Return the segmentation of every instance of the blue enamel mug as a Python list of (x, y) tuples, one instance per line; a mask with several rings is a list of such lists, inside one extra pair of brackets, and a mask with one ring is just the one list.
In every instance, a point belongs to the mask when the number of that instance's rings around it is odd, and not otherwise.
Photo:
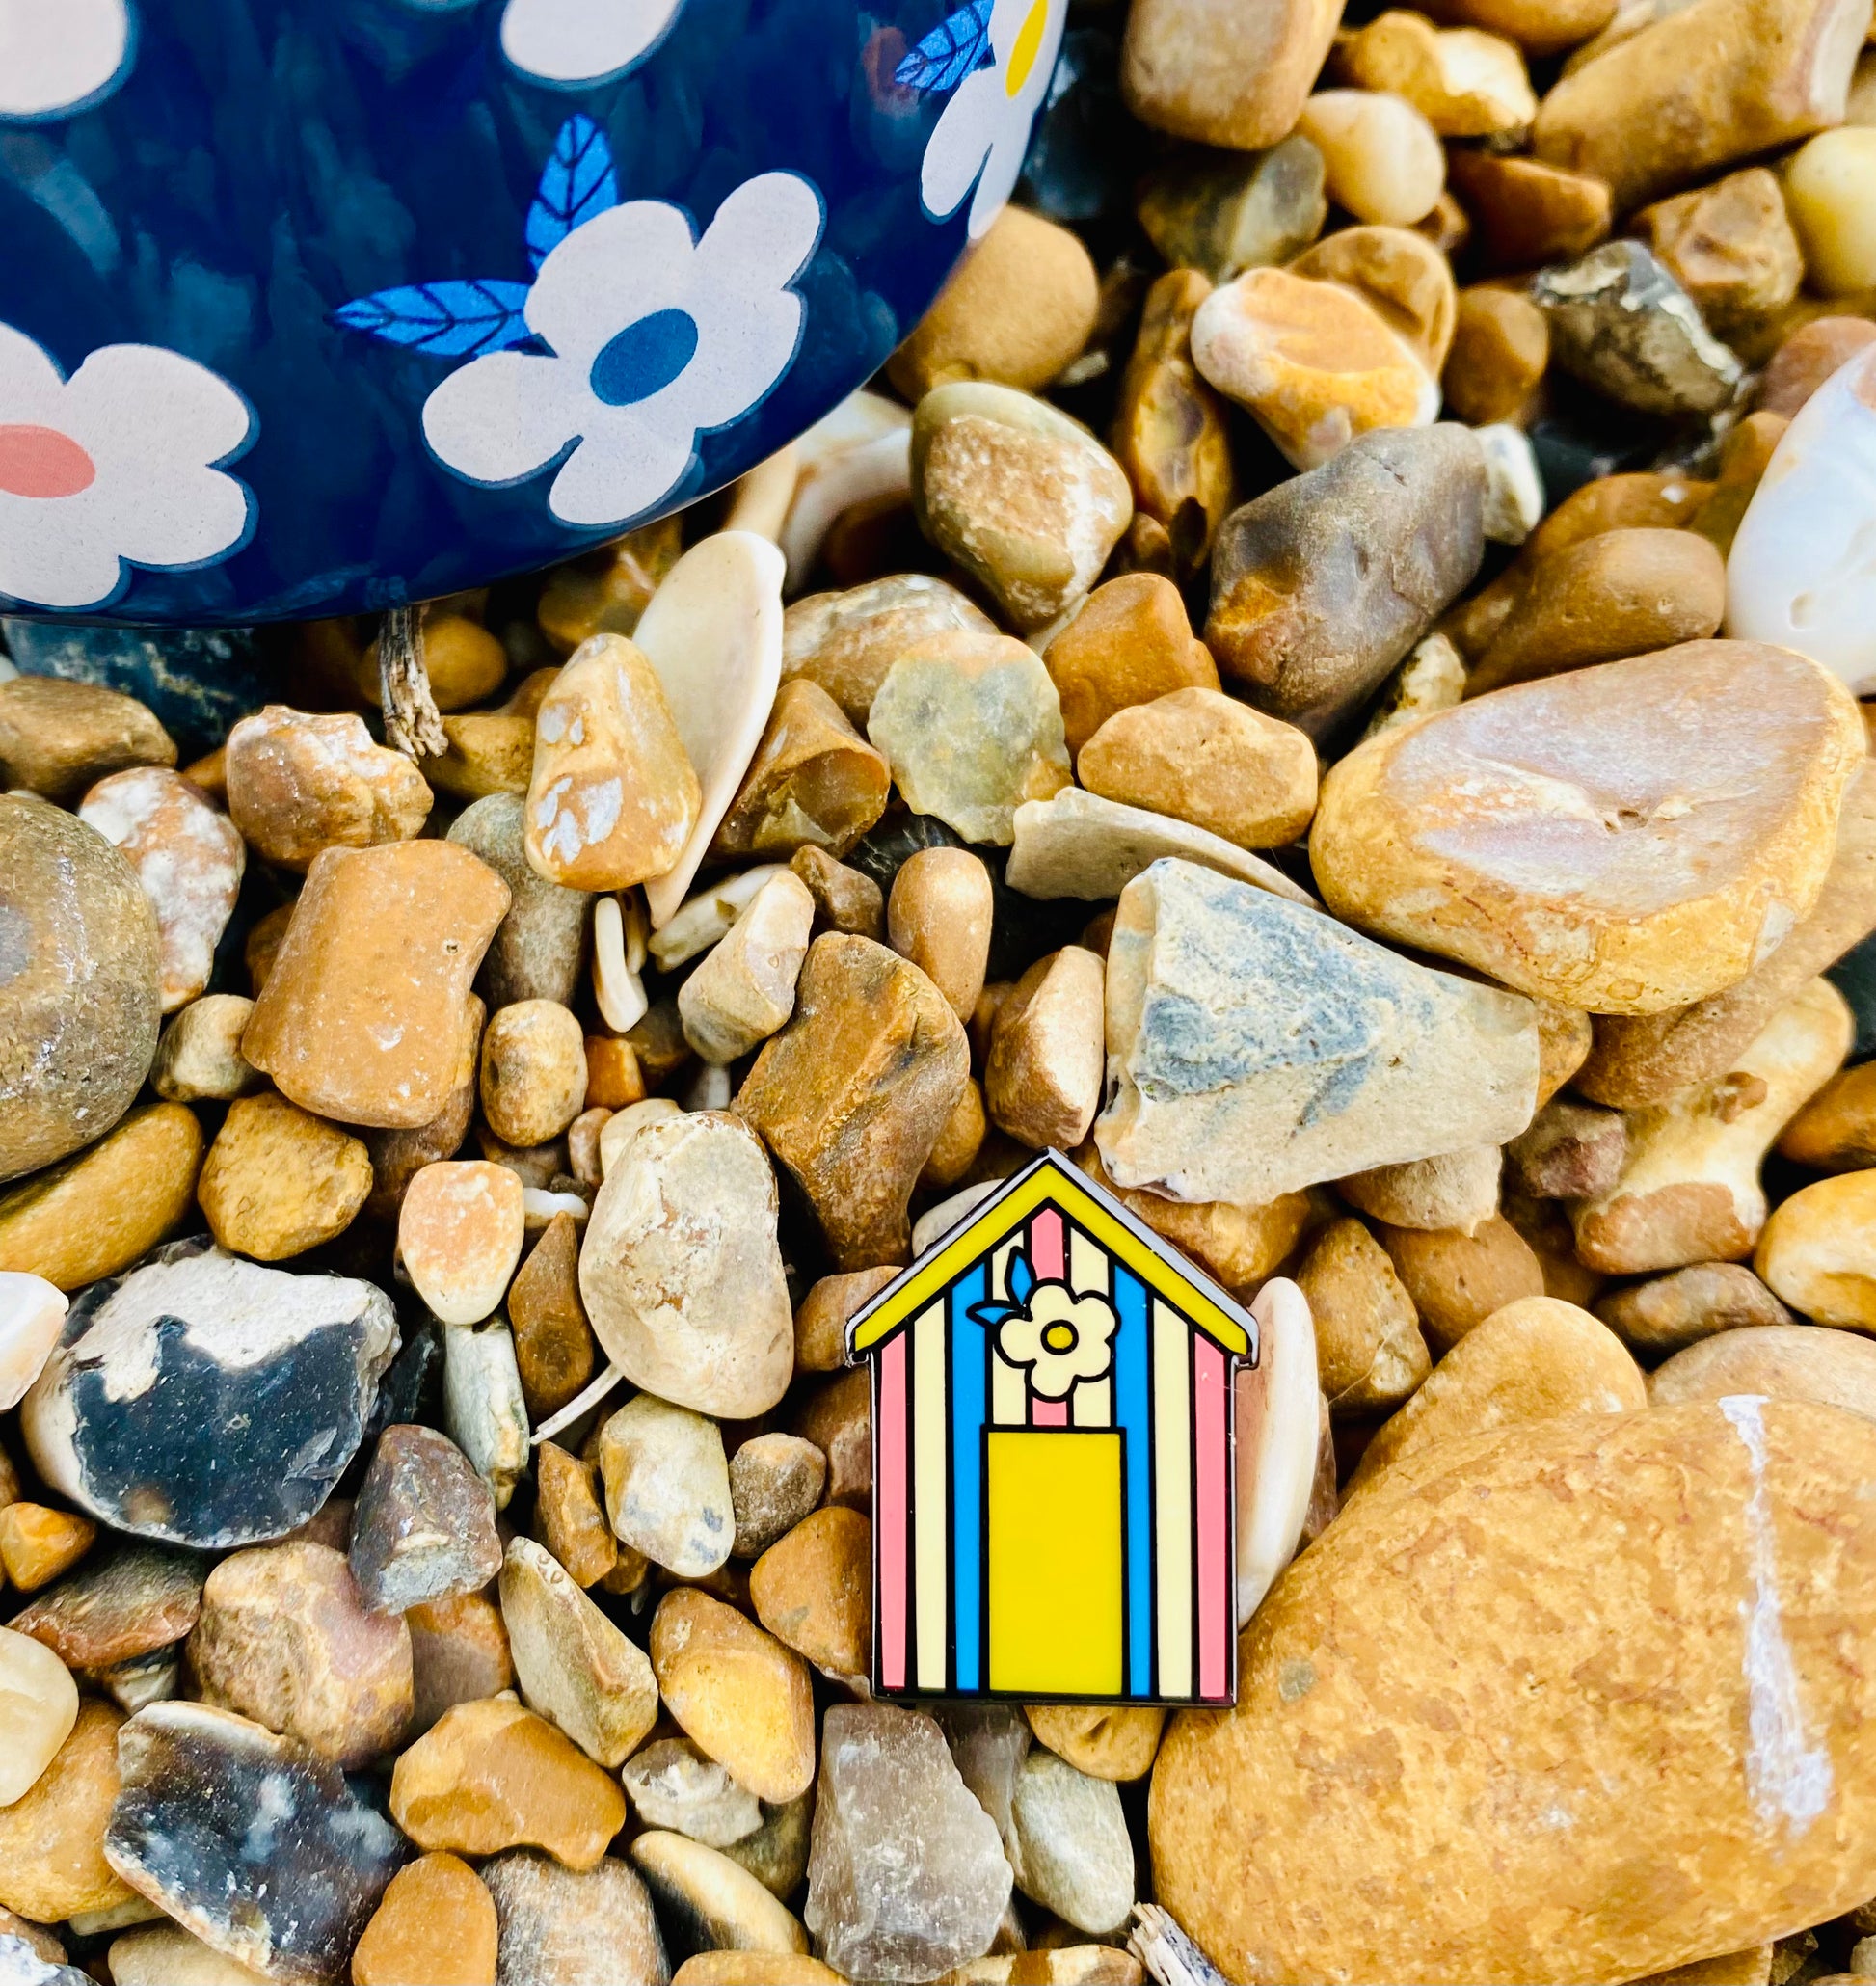
[(1061, 38), (1060, 0), (0, 0), (0, 613), (198, 627), (368, 610), (442, 595), (571, 556), (726, 484), (805, 430), (877, 368), (1009, 195)]

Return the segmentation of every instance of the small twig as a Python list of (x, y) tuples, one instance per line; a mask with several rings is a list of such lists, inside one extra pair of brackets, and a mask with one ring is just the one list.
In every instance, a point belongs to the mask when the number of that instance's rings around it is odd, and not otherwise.
[(386, 613), (379, 637), (380, 687), (387, 744), (415, 760), (420, 756), (442, 757), (448, 749), (448, 739), (431, 691), (423, 652), (422, 624), (424, 606), (390, 607)]
[(1229, 1982), (1165, 1910), (1150, 1904), (1137, 1904), (1134, 1913), (1136, 1926), (1129, 1938), (1129, 1948), (1159, 1986), (1231, 1986)]

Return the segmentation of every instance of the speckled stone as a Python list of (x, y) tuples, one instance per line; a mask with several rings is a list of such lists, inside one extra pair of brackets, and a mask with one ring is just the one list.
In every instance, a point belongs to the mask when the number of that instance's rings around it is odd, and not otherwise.
[(291, 1274), (248, 1263), (196, 1240), (170, 1245), (128, 1275), (91, 1285), (73, 1304), (60, 1345), (21, 1409), (22, 1431), (41, 1475), (67, 1499), (116, 1529), (195, 1547), (222, 1549), (281, 1536), (316, 1513), (360, 1445), (381, 1378), (398, 1344), (396, 1318), (389, 1298), (367, 1282), (327, 1275)]
[(710, 1758), (688, 1738), (661, 1738), (641, 1747), (625, 1765), (621, 1778), (636, 1814), (647, 1827), (674, 1831), (711, 1847), (725, 1848), (754, 1834), (763, 1824), (762, 1803), (718, 1761)]
[(496, 1900), (500, 1925), (497, 1986), (593, 1986), (599, 1981), (632, 1982), (632, 1986), (664, 1986), (670, 1975), (661, 1934), (643, 1882), (627, 1862), (609, 1856), (585, 1871), (567, 1870), (542, 1855), (523, 1851), (501, 1855), (484, 1865), (480, 1873)]
[(309, 713), (272, 704), (232, 728), (227, 745), (228, 802), (234, 826), (263, 859), (302, 872), (327, 847), (360, 848), (413, 839), (419, 833), (435, 802), (431, 790), (410, 757), (374, 742), (362, 717), (348, 712)]
[(351, 1788), (338, 1769), (305, 1746), (228, 1711), (180, 1702), (151, 1705), (130, 1720), (118, 1736), (122, 1787), (103, 1840), (106, 1860), (124, 1880), (212, 1947), (290, 1986), (332, 1986), (406, 1851), (396, 1830)]
[(796, 1799), (815, 1784), (815, 1717), (810, 1671), (800, 1657), (741, 1613), (696, 1587), (680, 1587), (664, 1596), (654, 1618), (648, 1644), (663, 1703), (684, 1732), (764, 1801), (781, 1803)]
[(1030, 1752), (1017, 1775), (1012, 1797), (1013, 1866), (1017, 1884), (1024, 1893), (1080, 1930), (1108, 1934), (1125, 1925), (1135, 1899), (1135, 1860), (1117, 1787), (1112, 1781), (1085, 1774), (1039, 1745)]
[(172, 1647), (187, 1636), (199, 1617), (204, 1573), (203, 1562), (189, 1554), (135, 1543), (96, 1552), (67, 1577), (38, 1596), (13, 1617), (12, 1630), (43, 1643), (69, 1668), (95, 1672)]
[(523, 845), (523, 801), (518, 793), (497, 793), (473, 802), (453, 822), (446, 838), (476, 855), (508, 884), (512, 900), (484, 957), (478, 983), (492, 1008), (539, 998), (571, 1006), (579, 985), (590, 896), (585, 890), (569, 889), (538, 873), (527, 861)]
[(147, 706), (136, 698), (94, 683), (70, 681), (50, 675), (20, 674), (0, 682), (0, 788), (24, 789), (62, 806), (73, 804), (95, 782), (119, 770), (143, 765), (173, 766), (178, 756), (175, 744)]
[(150, 1087), (165, 1100), (187, 1103), (201, 1100), (229, 1101), (261, 1086), (264, 1080), (240, 1055), (240, 1039), (255, 1003), (237, 994), (209, 994), (189, 1003), (164, 1028), (150, 1074)]
[(270, 1090), (237, 1100), (230, 1107), (202, 1166), (197, 1195), (213, 1236), (225, 1249), (269, 1263), (288, 1259), (336, 1238), (353, 1222), (371, 1192), (374, 1176), (363, 1141)]
[(358, 1493), (348, 1547), (351, 1569), (364, 1605), (378, 1614), (401, 1614), (413, 1607), (481, 1589), (501, 1570), (501, 1551), (492, 1492), (455, 1443), (434, 1428), (396, 1423), (382, 1430)]
[(604, 1478), (607, 1512), (616, 1536), (651, 1560), (686, 1579), (704, 1578), (729, 1558), (735, 1532), (730, 1482), (720, 1431), (714, 1420), (649, 1394), (640, 1394), (606, 1419), (598, 1435), (600, 1464)]
[(47, 1166), (109, 1131), (133, 1102), (155, 1053), (161, 1014), (160, 944), (157, 917), (125, 856), (73, 817), (29, 796), (0, 793), (0, 1182)]
[(1178, 1197), (1257, 1203), (1327, 1178), (1473, 1143), (1495, 1143), (1524, 1129), (1534, 1109), (1539, 1057), (1535, 1009), (1519, 998), (1417, 966), (1320, 916), (1185, 863), (1161, 862), (1123, 893), (1107, 967), (1108, 1050), (1119, 1091), (1095, 1124), (1095, 1141), (1109, 1173), (1124, 1187), (1156, 1186)]
[(736, 1523), (733, 1556), (756, 1559), (817, 1507), (827, 1475), (827, 1459), (814, 1443), (791, 1434), (764, 1433), (743, 1443), (730, 1460), (729, 1478)]
[(812, 594), (790, 604), (784, 616), (783, 679), (804, 677), (828, 692), (855, 727), (865, 727), (877, 689), (898, 657), (929, 636), (956, 630), (994, 634), (996, 625), (958, 588), (938, 577), (913, 573), (875, 578), (847, 591)]

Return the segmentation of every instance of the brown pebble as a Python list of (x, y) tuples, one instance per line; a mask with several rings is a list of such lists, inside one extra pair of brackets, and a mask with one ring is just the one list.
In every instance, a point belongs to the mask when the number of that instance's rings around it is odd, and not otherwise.
[(1072, 1153), (1076, 1163), (1144, 1222), (1189, 1255), (1228, 1289), (1254, 1291), (1289, 1255), (1312, 1219), (1312, 1201), (1305, 1192), (1289, 1193), (1264, 1204), (1246, 1206), (1225, 1201), (1180, 1202), (1153, 1193), (1117, 1187), (1108, 1174), (1092, 1142)]
[(351, 1963), (352, 1986), (496, 1986), (498, 1927), (495, 1903), (483, 1882), (466, 1863), (451, 1853), (430, 1853), (405, 1865), (393, 1876), (354, 1950)]
[(10, 1501), (0, 1507), (0, 1565), (14, 1588), (23, 1593), (36, 1591), (74, 1566), (89, 1550), (96, 1536), (96, 1526), (89, 1519), (67, 1511), (25, 1501)]
[(524, 1148), (541, 1144), (560, 1136), (585, 1105), (587, 1073), (585, 1039), (578, 1021), (569, 1008), (551, 1000), (530, 999), (498, 1008), (490, 1017), (482, 1038), (480, 1087), (482, 1107), (491, 1130), (507, 1143)]
[(1475, 426), (1518, 421), (1525, 416), (1548, 364), (1549, 339), (1547, 319), (1528, 296), (1519, 291), (1480, 284), (1460, 292), (1455, 333), (1441, 380), (1448, 408), (1460, 418)]
[(1296, 1275), (1308, 1302), (1316, 1335), (1319, 1382), (1332, 1411), (1354, 1416), (1393, 1410), (1410, 1397), (1431, 1372), (1432, 1364), (1413, 1302), (1386, 1253), (1360, 1221), (1345, 1219), (1332, 1221), (1316, 1239)]
[(1164, 1707), (1144, 1705), (1085, 1705), (1064, 1704), (1025, 1704), (1025, 1715), (1038, 1741), (1088, 1776), (1124, 1784), (1143, 1778), (1150, 1770), (1168, 1713)]
[(149, 710), (136, 699), (100, 685), (43, 675), (19, 674), (0, 683), (0, 789), (22, 788), (63, 806), (72, 806), (96, 781), (121, 770), (143, 765), (174, 766), (177, 757), (176, 745)]
[(1820, 385), (1860, 351), (1876, 340), (1876, 324), (1862, 316), (1835, 316), (1812, 319), (1786, 337), (1771, 358), (1759, 382), (1756, 409), (1789, 418), (1795, 416)]
[(1086, 1136), (1100, 1103), (1105, 1064), (1105, 972), (1100, 958), (1071, 945), (1037, 961), (1023, 975), (997, 1015), (984, 1076), (985, 1108), (996, 1125), (1032, 1148), (1074, 1149)]
[(374, 742), (362, 718), (350, 713), (308, 713), (271, 704), (256, 714), (241, 719), (228, 734), (227, 765), (229, 814), (244, 839), (267, 861), (305, 872), (323, 848), (361, 848), (411, 840), (419, 833), (435, 802), (431, 789), (409, 757)]
[(117, 1732), (125, 1720), (121, 1713), (91, 1697), (79, 1702), (76, 1722), (49, 1764), (23, 1796), (0, 1809), (0, 1906), (44, 1924), (130, 1903), (134, 1894), (103, 1859), (103, 1836), (120, 1785), (117, 1758)]
[(1702, 1263), (1631, 1285), (1598, 1299), (1594, 1311), (1637, 1353), (1651, 1358), (1674, 1353), (1721, 1332), (1753, 1328), (1791, 1325), (1793, 1316), (1750, 1268), (1740, 1263)]
[(877, 821), (886, 805), (891, 778), (885, 758), (856, 731), (832, 697), (817, 684), (802, 676), (783, 684), (751, 764), (710, 846), (710, 861), (731, 861), (752, 856), (788, 860), (800, 846), (818, 846), (838, 859)]
[(812, 1684), (801, 1657), (731, 1606), (691, 1586), (667, 1593), (654, 1617), (649, 1639), (650, 1656), (665, 1704), (685, 1733), (761, 1799), (776, 1803), (791, 1800), (808, 1788), (815, 1777), (815, 1722)]
[(850, 1317), (900, 1273), (895, 1265), (823, 1276), (813, 1284), (795, 1311), (795, 1363), (798, 1370), (819, 1373), (842, 1371), (845, 1364), (845, 1328)]
[(279, 906), (258, 919), (250, 930), (243, 946), (243, 962), (249, 975), (252, 992), (257, 998), (276, 961), (293, 914), (294, 904), (289, 902)]
[(1746, 511), (1789, 423), (1783, 416), (1759, 409), (1739, 421), (1722, 440), (1718, 470), (1711, 492), (1690, 527), (1714, 545), (1724, 559), (1729, 551)]
[(919, 1179), (919, 1189), (925, 1192), (944, 1191), (960, 1182), (976, 1163), (989, 1129), (985, 1104), (981, 1086), (974, 1079), (968, 1079), (953, 1110), (941, 1130)]
[(790, 1424), (790, 1431), (813, 1443), (828, 1457), (827, 1500), (866, 1511), (871, 1505), (872, 1474), (870, 1378), (865, 1369), (844, 1372), (802, 1398)]
[(201, 1602), (203, 1570), (193, 1556), (147, 1545), (130, 1544), (95, 1554), (29, 1602), (6, 1624), (14, 1631), (41, 1641), (71, 1670), (101, 1669), (173, 1645), (184, 1639), (198, 1620)]
[(764, 1551), (750, 1570), (750, 1596), (761, 1624), (825, 1674), (839, 1680), (866, 1674), (871, 1651), (871, 1529), (869, 1520), (855, 1510), (837, 1505), (814, 1512)]
[(578, 1291), (579, 1226), (568, 1212), (555, 1213), (509, 1286), (507, 1304), (523, 1393), (531, 1422), (538, 1424), (570, 1402), (592, 1378), (597, 1346)]
[(1485, 1319), (1513, 1302), (1544, 1294), (1543, 1276), (1536, 1254), (1501, 1214), (1487, 1221), (1470, 1237), (1454, 1231), (1421, 1231), (1381, 1226), (1376, 1231), (1408, 1295), (1436, 1354), (1442, 1355)]
[(1446, 361), (1456, 328), (1457, 294), (1448, 259), (1431, 243), (1412, 229), (1380, 225), (1361, 225), (1338, 229), (1298, 255), (1288, 266), (1299, 276), (1337, 282), (1360, 294), (1419, 357), (1429, 372), (1438, 376)]
[(766, 1433), (753, 1436), (738, 1447), (729, 1463), (729, 1482), (737, 1528), (731, 1555), (743, 1559), (757, 1559), (809, 1516), (819, 1503), (827, 1473), (826, 1458), (815, 1444), (791, 1434)]
[(1609, 235), (1614, 205), (1610, 189), (1604, 180), (1533, 158), (1502, 155), (1459, 146), (1448, 148), (1448, 171), (1452, 189), (1473, 221), (1472, 242), (1489, 268), (1520, 270), (1550, 262), (1574, 260)]
[(881, 941), (884, 937), (884, 896), (877, 882), (861, 872), (837, 861), (822, 848), (807, 845), (796, 849), (789, 866), (807, 886), (815, 901), (817, 926)]
[(1050, 642), (1042, 658), (1059, 693), (1068, 750), (1075, 755), (1115, 711), (1186, 687), (1219, 689), (1218, 670), (1206, 646), (1193, 634), (1178, 588), (1155, 574), (1131, 574), (1109, 581), (1092, 591), (1074, 617)]
[(1767, 168), (1754, 166), (1641, 209), (1630, 224), (1687, 292), (1715, 335), (1725, 339), (1782, 309), (1796, 295), (1805, 273), (1803, 256), (1790, 222), (1779, 179)]
[(233, 1102), (202, 1167), (197, 1194), (210, 1228), (222, 1248), (263, 1261), (284, 1260), (333, 1240), (352, 1223), (373, 1188), (372, 1167), (366, 1146), (358, 1139), (271, 1091)]
[(412, 1643), (415, 1704), (410, 1729), (414, 1735), (428, 1730), (450, 1706), (491, 1698), (511, 1687), (515, 1678), (506, 1632), (497, 1607), (483, 1594), (470, 1594), (414, 1607), (406, 1617)]
[(1621, 1114), (1559, 1096), (1542, 1106), (1529, 1127), (1506, 1147), (1507, 1178), (1514, 1189), (1534, 1198), (1596, 1198), (1616, 1187), (1627, 1156), (1627, 1127)]
[(535, 1448), (536, 1493), (535, 1519), (537, 1536), (580, 1588), (590, 1588), (611, 1572), (619, 1561), (619, 1548), (599, 1498), (595, 1467), (552, 1442), (543, 1441)]
[(462, 1035), (445, 1107), (427, 1124), (407, 1130), (363, 1129), (362, 1135), (372, 1162), (374, 1184), (364, 1211), (369, 1218), (395, 1224), (409, 1183), (428, 1165), (453, 1159), (461, 1149), (473, 1119), (478, 1091), (479, 1045), (487, 1010), (479, 995), (469, 994), (462, 1019)]
[(536, 611), (537, 622), (549, 642), (562, 655), (570, 655), (594, 634), (603, 631), (630, 635), (658, 583), (676, 561), (683, 549), (682, 529), (676, 514), (637, 528), (590, 554), (555, 566), (548, 576)]
[[(501, 687), (508, 671), (508, 658), (500, 641), (477, 621), (465, 614), (432, 610), (425, 618), (423, 629), (423, 664), (439, 712), (456, 711), (491, 699)], [(380, 642), (375, 637), (363, 654), (358, 680), (361, 692), (374, 708), (382, 706)]]
[(586, 1100), (588, 1107), (614, 1111), (644, 1099), (647, 1092), (645, 1075), (632, 1043), (624, 1037), (586, 1035), (585, 1046), (587, 1070)]
[(927, 975), (962, 1021), (970, 1017), (981, 993), (990, 944), (994, 898), (989, 872), (980, 859), (965, 848), (934, 847), (920, 850), (903, 863), (895, 877), (887, 908), (888, 931), (893, 949)]

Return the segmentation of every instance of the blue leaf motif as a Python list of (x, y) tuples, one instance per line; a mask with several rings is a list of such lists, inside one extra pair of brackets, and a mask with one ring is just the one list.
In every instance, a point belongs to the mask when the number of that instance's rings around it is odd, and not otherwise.
[(1009, 1292), (1018, 1304), (1026, 1304), (1036, 1281), (1028, 1257), (1018, 1253), (1012, 1255), (1008, 1266), (1007, 1280)]
[(950, 90), (991, 59), (989, 29), (994, 0), (966, 0), (966, 4), (926, 34), (897, 66), (893, 79), (900, 86), (931, 94)]
[(525, 221), (524, 239), (532, 266), (538, 271), (552, 250), (577, 228), (618, 204), (619, 195), (612, 155), (604, 134), (592, 119), (577, 113), (561, 125)]
[(492, 279), (440, 282), (392, 287), (341, 306), (332, 313), (333, 321), (385, 341), (437, 357), (461, 358), (497, 350), (522, 342), (530, 335), (523, 311), (530, 287), (523, 282)]

